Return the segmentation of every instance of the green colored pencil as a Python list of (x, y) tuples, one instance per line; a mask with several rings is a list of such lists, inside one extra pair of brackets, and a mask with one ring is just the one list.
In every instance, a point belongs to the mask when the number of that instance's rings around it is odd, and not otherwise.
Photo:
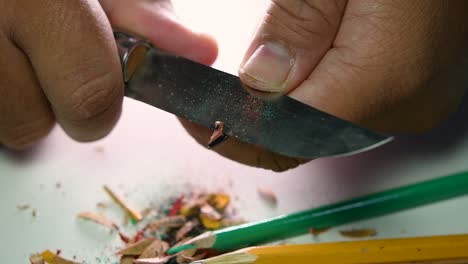
[(468, 193), (468, 171), (448, 176), (368, 195), (350, 200), (287, 215), (283, 215), (273, 218), (208, 232), (196, 237), (182, 245), (174, 247), (168, 250), (167, 254), (174, 254), (186, 249), (201, 248), (212, 248), (224, 252), (238, 249), (308, 233), (311, 228), (319, 230), (400, 211), (463, 195)]

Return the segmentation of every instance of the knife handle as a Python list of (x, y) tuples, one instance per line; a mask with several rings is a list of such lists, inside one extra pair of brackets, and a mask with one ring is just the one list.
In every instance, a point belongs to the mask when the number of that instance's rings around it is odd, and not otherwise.
[(136, 70), (138, 66), (151, 46), (148, 42), (137, 38), (126, 33), (120, 32), (114, 32), (114, 34), (122, 67), (124, 82), (127, 83), (131, 78), (133, 74)]

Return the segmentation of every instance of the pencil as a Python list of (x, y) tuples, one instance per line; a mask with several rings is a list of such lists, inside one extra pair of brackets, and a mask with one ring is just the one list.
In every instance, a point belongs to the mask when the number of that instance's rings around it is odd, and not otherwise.
[(318, 230), (324, 229), (360, 220), (384, 215), (460, 196), (468, 193), (468, 171), (448, 176), (388, 190), (364, 196), (338, 203), (304, 211), (240, 225), (205, 233), (179, 246), (174, 247), (168, 250), (168, 254), (174, 254), (182, 250), (198, 248), (212, 248), (222, 252), (229, 251), (308, 233), (311, 228)]
[(192, 264), (279, 264), (287, 263), (302, 264), (318, 263), (323, 264), (386, 264), (390, 263), (394, 264), (425, 263), (449, 264), (468, 263), (468, 235), (451, 235), (447, 236), (442, 236), (407, 238), (374, 240), (350, 242), (340, 242), (294, 245), (290, 245), (255, 247), (243, 249), (230, 253), (203, 260), (192, 262)]

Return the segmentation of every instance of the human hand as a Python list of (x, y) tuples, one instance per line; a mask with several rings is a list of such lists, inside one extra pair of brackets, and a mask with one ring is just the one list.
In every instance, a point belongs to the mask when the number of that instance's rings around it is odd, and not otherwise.
[(2, 55), (0, 62), (0, 143), (14, 149), (24, 149), (48, 134), (56, 121), (63, 127), (67, 134), (79, 141), (89, 141), (103, 137), (112, 129), (119, 117), (124, 90), (121, 69), (111, 25), (115, 27), (148, 39), (159, 48), (210, 65), (217, 56), (216, 43), (208, 36), (196, 33), (183, 26), (175, 17), (169, 0), (146, 1), (124, 0), (78, 0), (72, 1), (18, 0), (14, 1), (0, 0), (0, 51)]
[[(466, 15), (468, 2), (461, 0), (446, 1), (406, 0), (300, 0), (296, 1), (282, 0), (273, 0), (267, 13), (247, 51), (239, 72), (243, 82), (252, 88), (264, 91), (285, 93), (298, 100), (334, 115), (377, 131), (395, 133), (415, 133), (427, 131), (436, 126), (456, 109), (464, 94), (468, 76), (467, 71), (468, 19)], [(227, 157), (251, 165), (280, 171), (294, 167), (306, 161), (280, 156), (254, 146), (246, 145), (231, 139), (214, 150)], [(190, 124), (189, 131), (199, 142), (205, 143), (210, 132)]]

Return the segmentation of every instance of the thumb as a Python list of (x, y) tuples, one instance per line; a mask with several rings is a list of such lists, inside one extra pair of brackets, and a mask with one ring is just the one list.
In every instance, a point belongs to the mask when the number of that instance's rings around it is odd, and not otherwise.
[(247, 51), (239, 70), (239, 76), (244, 83), (252, 88), (264, 91), (288, 93), (304, 81), (331, 46), (338, 30), (347, 1), (343, 0), (332, 1), (326, 0), (299, 0), (295, 1), (285, 0), (272, 0), (270, 7), (251, 44)]

